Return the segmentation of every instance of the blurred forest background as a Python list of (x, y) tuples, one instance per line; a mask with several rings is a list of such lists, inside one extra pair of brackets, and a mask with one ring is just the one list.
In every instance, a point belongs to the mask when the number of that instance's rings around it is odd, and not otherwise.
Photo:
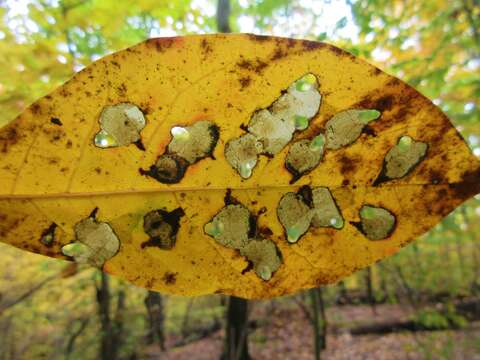
[[(34, 100), (47, 94), (96, 59), (151, 37), (231, 31), (303, 38), (329, 42), (341, 47), (411, 84), (446, 112), (476, 155), (480, 157), (480, 5), (479, 0), (329, 0), (176, 0), (0, 0), (0, 126), (12, 119)], [(314, 342), (325, 359), (480, 359), (480, 199), (478, 195), (452, 213), (430, 232), (392, 257), (358, 273), (335, 285), (269, 301), (249, 301), (248, 342), (250, 356), (255, 359), (314, 359)], [(74, 265), (0, 245), (0, 360), (27, 359), (219, 359), (224, 345), (225, 314), (229, 298), (217, 295), (191, 299), (152, 293), (107, 276), (94, 269)]]

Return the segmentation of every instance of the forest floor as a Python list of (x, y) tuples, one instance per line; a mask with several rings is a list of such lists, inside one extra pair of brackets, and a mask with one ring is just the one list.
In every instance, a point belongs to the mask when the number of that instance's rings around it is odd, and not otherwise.
[[(416, 359), (480, 360), (480, 322), (475, 322), (460, 330), (403, 332), (381, 334), (353, 335), (347, 330), (363, 325), (387, 323), (395, 320), (408, 319), (411, 314), (407, 307), (398, 305), (377, 305), (374, 310), (369, 305), (354, 305), (350, 306), (339, 306), (328, 309), (327, 316), (329, 323), (326, 350), (322, 351), (322, 359), (335, 360), (354, 360), (358, 359), (379, 360), (418, 360)], [(255, 307), (250, 317), (254, 319), (267, 319), (257, 325), (256, 329), (249, 333), (249, 349), (253, 360), (283, 359), (308, 360), (312, 359), (313, 339), (311, 326), (303, 311), (299, 308), (282, 309), (274, 307)], [(145, 354), (145, 359), (190, 360), (206, 360), (219, 359), (223, 344), (223, 331), (217, 331), (208, 337), (177, 348), (171, 348), (165, 353), (160, 353), (156, 348), (150, 348)], [(179, 339), (169, 338), (166, 345), (172, 344)]]

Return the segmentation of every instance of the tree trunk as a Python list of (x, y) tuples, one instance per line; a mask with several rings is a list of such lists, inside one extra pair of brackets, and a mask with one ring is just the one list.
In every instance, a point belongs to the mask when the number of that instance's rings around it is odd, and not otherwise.
[(165, 351), (165, 341), (164, 324), (165, 316), (164, 318), (163, 303), (162, 298), (160, 293), (152, 291), (148, 291), (147, 295), (144, 300), (148, 315), (149, 327), (147, 335), (147, 344), (152, 344), (157, 342), (161, 350)]
[(231, 8), (230, 4), (230, 0), (218, 0), (217, 7), (216, 22), (217, 20), (217, 28), (218, 32), (225, 33), (230, 33), (231, 31), (230, 25), (229, 21)]
[(314, 348), (315, 360), (320, 360), (321, 356), (321, 350), (325, 349), (326, 347), (327, 324), (324, 304), (322, 292), (321, 288), (316, 288), (308, 290), (309, 291), (313, 313), (313, 317), (314, 343)]
[(125, 307), (125, 292), (121, 289), (118, 294), (116, 311), (112, 320), (111, 309), (111, 297), (109, 279), (108, 275), (102, 272), (101, 273), (101, 284), (96, 286), (96, 295), (98, 306), (98, 313), (100, 320), (101, 330), (100, 360), (116, 360), (118, 357), (118, 353), (121, 346), (121, 342), (123, 329), (123, 314)]
[(376, 314), (376, 301), (374, 293), (373, 284), (372, 270), (372, 266), (371, 266), (366, 269), (366, 271), (365, 278), (368, 302), (370, 305), (374, 314)]
[(107, 275), (102, 272), (101, 275), (101, 282), (100, 287), (97, 286), (96, 290), (96, 294), (98, 305), (98, 314), (100, 319), (101, 327), (101, 335), (100, 358), (103, 360), (113, 360), (116, 358), (111, 354), (112, 347), (110, 333), (111, 335), (110, 307), (110, 297), (109, 280)]
[(347, 288), (344, 280), (342, 280), (338, 282), (339, 293), (336, 300), (337, 305), (338, 304), (350, 304), (352, 301), (349, 296)]
[(249, 360), (250, 358), (248, 350), (248, 344), (247, 340), (248, 336), (248, 305), (247, 300), (231, 296), (229, 299), (227, 314), (226, 339), (224, 352), (221, 358), (223, 360)]
[(388, 275), (386, 270), (382, 264), (380, 263), (378, 266), (380, 281), (380, 287), (382, 294), (381, 300), (379, 300), (383, 303), (389, 301), (392, 297), (389, 292), (389, 291), (387, 283), (387, 277)]

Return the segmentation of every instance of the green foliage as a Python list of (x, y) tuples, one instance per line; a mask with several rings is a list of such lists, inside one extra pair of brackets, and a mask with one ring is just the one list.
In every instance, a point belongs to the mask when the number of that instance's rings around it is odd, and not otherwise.
[(456, 312), (452, 304), (449, 304), (445, 311), (438, 311), (434, 309), (429, 309), (421, 310), (417, 312), (415, 318), (415, 322), (420, 328), (434, 330), (439, 330), (452, 328), (460, 328), (465, 327), (468, 323), (467, 319), (461, 315)]

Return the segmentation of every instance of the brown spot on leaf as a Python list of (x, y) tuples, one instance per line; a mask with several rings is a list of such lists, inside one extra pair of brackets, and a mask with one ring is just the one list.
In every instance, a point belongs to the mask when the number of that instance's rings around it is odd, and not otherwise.
[(261, 237), (266, 238), (268, 238), (272, 236), (273, 235), (273, 231), (268, 227), (264, 226), (258, 228), (258, 233)]
[(168, 49), (172, 47), (173, 44), (177, 41), (182, 40), (178, 38), (180, 37), (165, 37), (161, 38), (155, 38), (147, 40), (147, 46), (152, 46), (159, 52), (163, 52)]
[(45, 133), (50, 137), (50, 141), (53, 143), (57, 142), (62, 139), (63, 136), (65, 136), (65, 132), (59, 128), (57, 128), (52, 131), (48, 131), (44, 130)]
[(339, 161), (341, 167), (340, 170), (342, 174), (342, 175), (346, 176), (351, 174), (356, 171), (357, 163), (361, 163), (361, 159), (357, 158), (351, 158), (343, 154), (339, 157), (338, 163)]
[(176, 283), (176, 277), (178, 273), (168, 272), (169, 271), (165, 272), (163, 277), (162, 279), (166, 285), (172, 285)]
[(241, 61), (237, 62), (237, 66), (245, 70), (252, 71), (258, 74), (262, 72), (268, 65), (267, 63), (258, 58), (257, 57), (255, 61), (243, 59)]
[(310, 51), (321, 48), (327, 45), (324, 45), (326, 44), (320, 42), (307, 40), (302, 40), (302, 46), (305, 50)]
[(207, 39), (203, 38), (200, 44), (204, 58), (205, 58), (213, 51), (212, 47), (210, 43)]
[(51, 117), (50, 122), (55, 125), (62, 126), (63, 124), (59, 118), (55, 117)]
[(432, 184), (436, 184), (443, 183), (444, 181), (444, 177), (442, 173), (440, 171), (432, 169), (429, 173), (429, 182)]
[(30, 109), (32, 113), (36, 115), (41, 113), (41, 106), (37, 103), (35, 103), (31, 105)]
[(473, 195), (480, 193), (480, 167), (474, 170), (467, 171), (463, 173), (461, 182), (457, 183), (450, 184), (451, 189), (454, 191), (456, 197), (458, 197), (463, 200), (470, 198)]
[(377, 109), (382, 112), (391, 109), (394, 103), (394, 99), (392, 95), (386, 95), (377, 100), (374, 108)]
[(337, 47), (333, 46), (330, 48), (332, 52), (336, 54), (337, 56), (342, 57), (340, 56), (345, 56), (346, 54), (347, 53), (343, 50)]
[(0, 136), (0, 150), (3, 154), (7, 152), (9, 147), (16, 144), (18, 142), (19, 138), (19, 134), (16, 127), (14, 126), (9, 126), (4, 130)]
[(251, 82), (251, 78), (249, 77), (243, 77), (239, 79), (240, 84), (242, 89), (243, 89), (249, 86)]
[(278, 60), (288, 55), (287, 54), (287, 53), (282, 50), (281, 48), (277, 48), (273, 54), (271, 58), (272, 61)]

